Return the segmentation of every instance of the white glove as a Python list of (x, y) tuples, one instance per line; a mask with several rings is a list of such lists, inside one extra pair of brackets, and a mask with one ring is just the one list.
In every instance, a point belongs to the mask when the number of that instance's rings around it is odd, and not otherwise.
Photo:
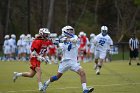
[(51, 64), (51, 62), (48, 56), (45, 56), (45, 62)]
[(36, 57), (37, 55), (36, 51), (34, 51), (36, 50), (32, 51), (30, 57), (33, 58), (31, 57)]
[(37, 56), (37, 60), (41, 62), (42, 62), (46, 61), (44, 57), (41, 56)]
[(64, 37), (60, 39), (62, 41), (60, 42), (65, 42), (67, 39), (67, 37)]
[(76, 43), (77, 42), (77, 38), (70, 38), (70, 40), (72, 43)]

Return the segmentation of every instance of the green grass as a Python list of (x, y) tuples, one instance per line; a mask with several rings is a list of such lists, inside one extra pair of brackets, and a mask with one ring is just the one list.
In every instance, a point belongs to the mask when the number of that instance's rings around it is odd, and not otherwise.
[[(83, 63), (81, 64), (82, 66), (85, 70), (87, 77), (87, 85), (90, 86), (94, 86), (95, 90), (95, 92), (93, 93), (140, 93), (140, 66), (137, 66), (136, 63), (133, 63), (130, 67), (128, 64), (128, 60), (124, 60), (126, 61), (115, 61), (107, 63), (104, 63), (103, 67), (101, 71), (101, 75), (98, 76), (95, 74), (95, 70), (93, 68), (93, 63)], [(17, 79), (16, 83), (13, 83), (12, 78), (13, 72), (16, 71), (22, 72), (24, 71), (28, 71), (29, 69), (29, 63), (25, 62), (0, 62), (0, 93), (39, 93), (37, 89), (38, 89), (38, 86), (36, 76), (33, 78), (25, 78), (21, 77)], [(64, 73), (63, 77), (59, 80), (56, 82), (52, 83), (49, 87), (47, 91), (47, 93), (82, 93), (82, 90), (79, 77), (77, 74), (71, 71), (67, 71), (69, 72)], [(56, 74), (57, 72), (58, 65), (53, 64), (51, 65), (42, 63), (41, 68), (42, 66), (42, 81), (46, 80), (47, 79), (51, 76)]]

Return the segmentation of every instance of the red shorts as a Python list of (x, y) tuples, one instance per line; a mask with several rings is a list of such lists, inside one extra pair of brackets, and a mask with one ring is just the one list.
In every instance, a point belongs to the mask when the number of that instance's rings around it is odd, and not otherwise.
[(40, 67), (40, 63), (36, 58), (32, 59), (31, 57), (30, 61), (30, 65), (31, 65), (30, 67), (34, 72), (36, 67)]

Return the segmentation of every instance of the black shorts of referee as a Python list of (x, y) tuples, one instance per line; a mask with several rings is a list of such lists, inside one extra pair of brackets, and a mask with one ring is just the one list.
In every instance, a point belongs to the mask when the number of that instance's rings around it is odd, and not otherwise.
[(134, 49), (133, 52), (130, 48), (130, 58), (137, 58), (139, 54), (138, 49)]

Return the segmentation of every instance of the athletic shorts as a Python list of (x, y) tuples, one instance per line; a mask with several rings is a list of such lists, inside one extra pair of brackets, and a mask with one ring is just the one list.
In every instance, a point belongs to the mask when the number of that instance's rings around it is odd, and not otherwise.
[(59, 73), (63, 73), (70, 69), (72, 71), (77, 72), (81, 67), (77, 62), (73, 62), (75, 61), (68, 59), (70, 60), (61, 61), (59, 65), (58, 71)]
[(132, 52), (130, 49), (130, 58), (137, 58), (139, 53), (138, 54), (138, 49), (134, 49)]
[(34, 72), (36, 67), (40, 67), (40, 62), (36, 59), (31, 59), (30, 61), (30, 65), (31, 65), (30, 67)]
[(95, 59), (101, 58), (99, 59), (105, 59), (106, 55), (106, 52), (101, 51), (97, 50), (95, 50), (94, 57), (95, 55)]

